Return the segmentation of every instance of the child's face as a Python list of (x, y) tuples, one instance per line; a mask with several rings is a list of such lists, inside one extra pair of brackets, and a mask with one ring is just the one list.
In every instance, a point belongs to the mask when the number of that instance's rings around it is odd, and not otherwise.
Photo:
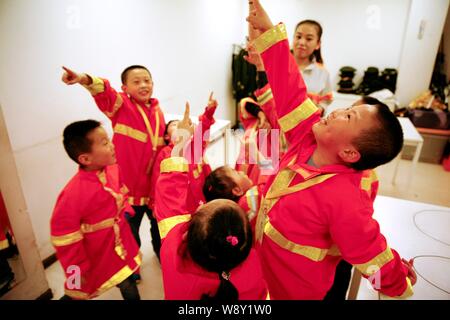
[(340, 151), (351, 148), (355, 149), (352, 144), (355, 138), (359, 136), (364, 131), (371, 128), (376, 122), (375, 116), (377, 112), (377, 108), (375, 106), (363, 104), (364, 105), (353, 106), (346, 109), (339, 109), (334, 111), (327, 117), (314, 124), (312, 129), (318, 145), (323, 147), (331, 153), (338, 154)]
[(309, 58), (314, 51), (320, 48), (320, 42), (317, 31), (317, 27), (313, 25), (305, 23), (300, 25), (297, 29), (294, 35), (293, 48), (294, 55), (296, 58), (305, 59)]
[(91, 150), (89, 153), (85, 154), (87, 163), (82, 163), (86, 166), (88, 166), (92, 169), (101, 169), (108, 165), (116, 164), (116, 158), (114, 145), (110, 140), (106, 132), (103, 127), (98, 127), (92, 131), (86, 136), (92, 142), (91, 146)]
[(148, 103), (152, 95), (153, 91), (153, 82), (151, 76), (145, 69), (137, 69), (133, 69), (129, 71), (127, 75), (126, 84), (122, 86), (122, 90), (126, 93), (130, 95), (133, 99), (143, 104)]
[(175, 120), (170, 123), (167, 129), (167, 135), (163, 138), (168, 141), (172, 141), (173, 134), (174, 134), (178, 126), (179, 120)]
[(237, 171), (231, 167), (227, 167), (226, 172), (228, 177), (230, 177), (238, 187), (241, 191), (237, 193), (242, 193), (241, 195), (245, 194), (253, 185), (252, 181), (250, 179), (246, 174), (241, 171)]

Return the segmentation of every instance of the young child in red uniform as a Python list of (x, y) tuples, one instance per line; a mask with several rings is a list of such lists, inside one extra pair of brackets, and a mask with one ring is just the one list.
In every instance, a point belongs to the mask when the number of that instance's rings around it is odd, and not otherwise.
[[(214, 114), (218, 104), (211, 92), (207, 105), (203, 114), (199, 116), (199, 124), (195, 129), (194, 135), (190, 140), (185, 150), (185, 156), (188, 160), (189, 164), (189, 187), (188, 206), (189, 212), (195, 211), (199, 205), (203, 204), (205, 201), (202, 191), (205, 179), (211, 172), (211, 167), (205, 160), (204, 155), (209, 139), (209, 132), (211, 125), (215, 123)], [(164, 138), (166, 145), (159, 153), (156, 159), (152, 175), (152, 184), (155, 186), (160, 173), (160, 163), (165, 159), (171, 157), (175, 145), (173, 139), (178, 126), (179, 120), (172, 120), (167, 123), (164, 134)], [(149, 198), (154, 198), (155, 187), (152, 189), (153, 195)]]
[(367, 278), (374, 280), (375, 289), (386, 295), (403, 298), (412, 295), (412, 286), (417, 279), (410, 263), (402, 260), (396, 251), (389, 248), (384, 237), (380, 232), (378, 223), (372, 218), (373, 202), (371, 189), (374, 176), (370, 169), (392, 160), (400, 152), (403, 142), (401, 127), (396, 118), (385, 105), (363, 105), (335, 111), (325, 119), (320, 119), (320, 110), (307, 98), (307, 90), (295, 61), (289, 50), (286, 31), (283, 24), (273, 25), (258, 0), (252, 0), (250, 14), (247, 19), (255, 29), (262, 33), (252, 43), (251, 48), (261, 55), (275, 102), (279, 124), (287, 139), (289, 148), (281, 162), (278, 174), (270, 178), (267, 184), (256, 227), (256, 240), (262, 244), (259, 251), (265, 276), (272, 299), (323, 299), (332, 284), (336, 266), (342, 258), (354, 265)]
[(141, 263), (139, 250), (128, 223), (125, 218), (125, 213), (135, 213), (127, 201), (127, 189), (121, 180), (115, 154), (114, 146), (109, 139), (106, 132), (101, 126), (99, 122), (94, 120), (87, 120), (73, 123), (67, 126), (64, 131), (64, 146), (70, 158), (80, 165), (78, 172), (68, 183), (58, 197), (51, 220), (51, 238), (58, 258), (67, 277), (65, 284), (65, 298), (78, 299), (90, 299), (99, 295), (114, 286), (118, 286), (124, 299), (140, 299), (138, 290), (134, 280), (131, 276)]
[[(262, 109), (256, 101), (249, 97), (240, 100), (240, 119), (245, 131), (243, 136), (239, 155), (236, 161), (235, 169), (246, 174), (252, 180), (253, 184), (257, 185), (261, 175), (270, 175), (276, 173), (276, 167), (271, 170), (264, 170), (261, 172), (260, 164), (268, 161), (272, 164), (276, 164), (274, 160), (279, 161), (282, 150), (280, 150), (280, 141), (279, 130), (271, 130), (272, 124)], [(272, 127), (276, 128), (276, 124)]]
[[(256, 251), (252, 247), (252, 232), (246, 215), (234, 202), (227, 200), (216, 200), (200, 206), (195, 212), (189, 212), (187, 208), (187, 197), (189, 190), (188, 163), (184, 157), (171, 157), (161, 162), (161, 173), (157, 185), (158, 191), (156, 195), (156, 216), (158, 220), (163, 242), (161, 250), (161, 260), (165, 297), (167, 299), (195, 300), (202, 299), (225, 302), (239, 300), (246, 300), (265, 299), (267, 294), (266, 288)], [(178, 125), (178, 129), (194, 131), (189, 125), (189, 108), (187, 107), (184, 118)], [(181, 146), (178, 155), (182, 155), (183, 151)], [(184, 145), (185, 141), (180, 143)]]
[[(135, 238), (140, 247), (141, 243), (139, 233), (140, 224), (145, 213), (149, 219), (151, 226), (150, 230), (153, 249), (159, 260), (159, 251), (161, 243), (156, 220), (148, 206), (149, 200), (149, 191), (155, 186), (151, 184), (152, 169), (157, 154), (164, 145), (163, 135), (165, 127), (164, 116), (157, 99), (152, 97), (153, 91), (153, 81), (149, 70), (143, 66), (134, 65), (128, 67), (123, 71), (121, 76), (123, 92), (118, 93), (111, 86), (108, 80), (99, 78), (83, 73), (79, 74), (67, 68), (63, 67), (65, 71), (62, 77), (63, 82), (69, 85), (78, 83), (84, 86), (92, 95), (98, 107), (111, 121), (114, 133), (113, 142), (116, 148), (118, 164), (122, 171), (124, 182), (129, 189), (129, 201), (136, 213), (133, 217), (127, 216)], [(139, 270), (135, 279), (140, 280)]]

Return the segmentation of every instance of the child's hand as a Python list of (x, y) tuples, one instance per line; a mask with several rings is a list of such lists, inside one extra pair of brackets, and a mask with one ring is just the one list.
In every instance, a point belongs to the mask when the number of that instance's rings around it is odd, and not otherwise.
[(88, 75), (84, 74), (79, 74), (68, 68), (63, 66), (64, 67), (62, 67), (65, 71), (62, 76), (62, 81), (68, 85), (71, 85), (79, 83), (83, 85), (88, 85), (92, 83), (92, 81)]
[(257, 52), (255, 47), (250, 43), (246, 47), (248, 54), (247, 56), (244, 56), (244, 58), (247, 62), (256, 66), (258, 72), (259, 71), (265, 71), (263, 62), (258, 52)]
[(189, 115), (190, 111), (190, 106), (188, 102), (186, 102), (186, 107), (183, 119), (178, 123), (177, 129), (175, 133), (176, 137), (175, 146), (174, 150), (178, 150), (178, 152), (177, 156), (183, 156), (183, 149), (189, 140), (189, 139), (192, 135), (194, 131), (194, 126), (191, 120)]
[(213, 98), (213, 92), (211, 92), (209, 97), (207, 106), (207, 110), (214, 109), (215, 111), (215, 109), (218, 105), (217, 99)]
[(264, 32), (272, 28), (273, 24), (270, 19), (266, 12), (262, 6), (259, 2), (259, 0), (249, 0), (249, 4), (251, 11), (250, 9), (249, 15), (246, 20), (248, 21), (253, 28), (260, 31), (260, 32)]
[(417, 281), (417, 276), (414, 270), (413, 265), (414, 260), (412, 259), (411, 259), (408, 261), (402, 258), (402, 261), (408, 270), (408, 272), (407, 276), (410, 280), (412, 285), (414, 286)]
[(258, 114), (258, 129), (261, 129), (270, 130), (271, 128), (269, 121), (267, 119), (266, 114), (265, 116), (264, 112), (260, 111)]

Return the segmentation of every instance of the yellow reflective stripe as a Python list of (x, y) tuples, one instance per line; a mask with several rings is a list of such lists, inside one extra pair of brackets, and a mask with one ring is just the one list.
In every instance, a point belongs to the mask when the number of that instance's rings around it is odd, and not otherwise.
[(171, 229), (180, 223), (186, 222), (190, 220), (192, 215), (188, 214), (184, 214), (186, 215), (179, 215), (164, 219), (158, 222), (158, 227), (161, 239), (165, 238), (168, 233), (169, 233)]
[(361, 180), (360, 188), (365, 191), (370, 192), (373, 181), (374, 182), (378, 180), (375, 170), (369, 170), (368, 175), (367, 173), (364, 177), (364, 174)]
[(160, 167), (160, 172), (162, 173), (177, 172), (188, 172), (188, 165), (187, 160), (183, 157), (171, 157), (166, 159), (165, 159), (161, 162)]
[(256, 212), (257, 208), (257, 204), (258, 190), (257, 186), (255, 186), (251, 188), (246, 192), (247, 203), (249, 204), (249, 208), (253, 211)]
[(270, 190), (269, 191), (266, 196), (267, 199), (272, 199), (277, 198), (293, 193), (300, 191), (321, 183), (335, 176), (337, 174), (323, 174), (325, 175), (320, 175), (305, 181), (299, 183), (293, 186), (286, 188), (282, 189)]
[(103, 80), (97, 77), (89, 75), (89, 76), (92, 80), (92, 83), (89, 85), (83, 85), (91, 94), (91, 95), (95, 96), (96, 94), (104, 92), (104, 88), (105, 88)]
[(395, 298), (399, 299), (405, 299), (413, 295), (414, 293), (412, 285), (410, 280), (407, 276), (406, 279), (407, 285), (405, 290), (402, 295), (401, 295)]
[(159, 137), (157, 140), (157, 145), (160, 146), (164, 146), (165, 144), (164, 138), (163, 137)]
[(147, 142), (147, 135), (146, 133), (123, 124), (117, 123), (114, 127), (114, 133), (116, 133), (121, 134), (139, 141), (145, 143)]
[(287, 34), (285, 25), (283, 23), (279, 23), (281, 24), (276, 25), (262, 34), (256, 39), (254, 40), (254, 44), (256, 49), (260, 54), (275, 44), (281, 41), (286, 40), (287, 40)]
[(282, 117), (278, 121), (280, 126), (283, 131), (286, 132), (296, 127), (298, 124), (307, 119), (312, 115), (319, 109), (317, 107), (308, 97), (301, 105), (297, 107), (292, 111)]
[(273, 94), (271, 88), (269, 87), (263, 94), (257, 97), (257, 100), (260, 105), (264, 105), (265, 104), (272, 99), (273, 99)]
[(314, 174), (314, 173), (307, 170), (301, 167), (297, 167), (299, 168), (292, 169), (296, 172), (301, 175), (304, 179), (308, 179), (310, 176)]
[(120, 94), (118, 92), (116, 95), (116, 100), (114, 104), (111, 112), (109, 112), (105, 111), (104, 113), (110, 118), (112, 118), (117, 112), (123, 104), (123, 100)]
[(310, 246), (302, 245), (293, 242), (284, 237), (279, 231), (275, 229), (272, 224), (268, 221), (265, 226), (264, 233), (273, 241), (278, 245), (286, 250), (291, 252), (305, 257), (313, 261), (317, 262), (323, 260), (329, 251), (334, 255), (336, 255), (336, 248), (324, 249)]
[[(125, 266), (116, 273), (109, 279), (102, 284), (91, 297), (94, 297), (99, 295), (103, 293), (113, 287), (119, 284), (129, 277), (132, 273), (138, 269), (140, 264), (136, 264), (138, 265), (133, 269), (132, 269), (127, 265)], [(139, 260), (140, 253), (134, 258), (134, 262), (135, 261)]]
[(202, 165), (200, 162), (197, 166), (197, 168), (193, 170), (193, 175), (196, 180), (200, 175), (202, 172)]
[(72, 298), (77, 299), (84, 300), (88, 300), (90, 297), (88, 293), (76, 290), (65, 289), (65, 294)]
[(82, 231), (78, 230), (77, 231), (67, 234), (59, 236), (51, 236), (51, 241), (54, 246), (64, 246), (72, 244), (77, 242), (83, 239)]
[(1, 250), (5, 249), (9, 247), (9, 243), (7, 239), (0, 241), (0, 250)]
[(81, 231), (84, 233), (90, 233), (98, 231), (104, 229), (109, 228), (113, 226), (115, 222), (115, 219), (113, 218), (109, 218), (94, 224), (89, 224), (85, 223), (81, 224)]
[(388, 263), (392, 260), (394, 259), (391, 249), (390, 249), (388, 245), (385, 250), (369, 261), (365, 263), (361, 264), (354, 264), (355, 267), (363, 274), (367, 276), (370, 276), (379, 271), (384, 265)]
[(159, 136), (158, 138), (159, 132), (159, 121), (160, 123), (159, 113), (157, 109), (155, 115), (156, 123), (155, 128), (155, 132), (152, 130), (150, 122), (145, 112), (139, 104), (136, 104), (136, 106), (143, 119), (149, 135), (150, 137), (153, 150), (155, 151), (158, 144)]
[[(264, 196), (261, 200), (260, 208), (257, 217), (255, 228), (255, 240), (261, 243), (263, 237), (265, 225), (268, 219), (268, 213), (272, 208), (276, 204), (280, 198), (268, 199), (267, 200)], [(282, 190), (288, 187), (290, 183), (291, 183), (295, 176), (295, 172), (290, 170), (285, 169), (278, 173), (269, 189), (268, 194), (276, 190)]]
[(139, 206), (147, 205), (149, 201), (149, 198), (147, 197), (142, 197), (138, 198), (134, 197), (128, 197), (128, 200), (129, 204)]
[(142, 253), (139, 251), (138, 255), (135, 258), (134, 256), (134, 260), (137, 265), (141, 265), (142, 263)]

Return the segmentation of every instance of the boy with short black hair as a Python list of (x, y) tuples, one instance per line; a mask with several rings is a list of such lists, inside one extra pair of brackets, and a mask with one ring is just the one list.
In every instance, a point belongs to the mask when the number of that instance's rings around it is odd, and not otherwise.
[[(400, 152), (403, 141), (401, 126), (396, 118), (385, 105), (361, 105), (334, 111), (326, 118), (320, 118), (320, 112), (307, 96), (307, 89), (294, 59), (290, 53), (285, 24), (274, 26), (258, 0), (251, 0), (248, 21), (259, 34), (250, 47), (262, 58), (269, 82), (271, 93), (275, 101), (278, 122), (288, 141), (289, 149), (281, 161), (279, 172), (268, 181), (257, 219), (256, 233), (263, 270), (269, 289), (271, 299), (323, 299), (333, 283), (335, 269), (340, 260), (344, 259), (352, 264), (367, 278), (380, 293), (397, 298), (405, 298), (413, 295), (412, 286), (417, 280), (411, 261), (402, 260), (397, 252), (389, 247), (376, 220), (372, 219), (375, 176), (371, 169), (390, 161)], [(367, 141), (367, 135), (377, 135), (376, 140)]]
[(131, 276), (141, 265), (141, 255), (128, 223), (125, 218), (125, 213), (134, 214), (133, 210), (127, 201), (127, 189), (121, 180), (116, 160), (114, 145), (110, 141), (106, 132), (98, 121), (92, 120), (73, 122), (65, 128), (63, 145), (70, 158), (79, 164), (79, 170), (64, 188), (57, 200), (51, 220), (51, 240), (67, 278), (65, 285), (65, 299), (91, 299), (101, 294), (114, 286), (118, 286), (124, 299), (136, 300), (140, 298), (135, 280)]
[[(142, 65), (133, 65), (126, 68), (121, 75), (122, 84), (121, 88), (123, 92), (117, 92), (110, 84), (108, 80), (83, 73), (77, 73), (65, 67), (62, 81), (69, 85), (78, 83), (85, 87), (92, 95), (98, 107), (111, 121), (114, 133), (113, 140), (117, 153), (117, 160), (123, 175), (124, 182), (129, 189), (129, 201), (136, 213), (133, 217), (128, 217), (135, 239), (140, 247), (141, 242), (139, 232), (143, 216), (147, 215), (150, 221), (151, 240), (155, 254), (159, 258), (161, 242), (157, 223), (150, 209), (153, 199), (149, 199), (149, 194), (155, 194), (152, 190), (155, 186), (151, 184), (152, 169), (157, 155), (165, 144), (163, 139), (165, 127), (165, 119), (157, 99), (152, 97), (153, 93), (153, 80), (150, 71)], [(135, 279), (140, 280), (139, 273)]]

